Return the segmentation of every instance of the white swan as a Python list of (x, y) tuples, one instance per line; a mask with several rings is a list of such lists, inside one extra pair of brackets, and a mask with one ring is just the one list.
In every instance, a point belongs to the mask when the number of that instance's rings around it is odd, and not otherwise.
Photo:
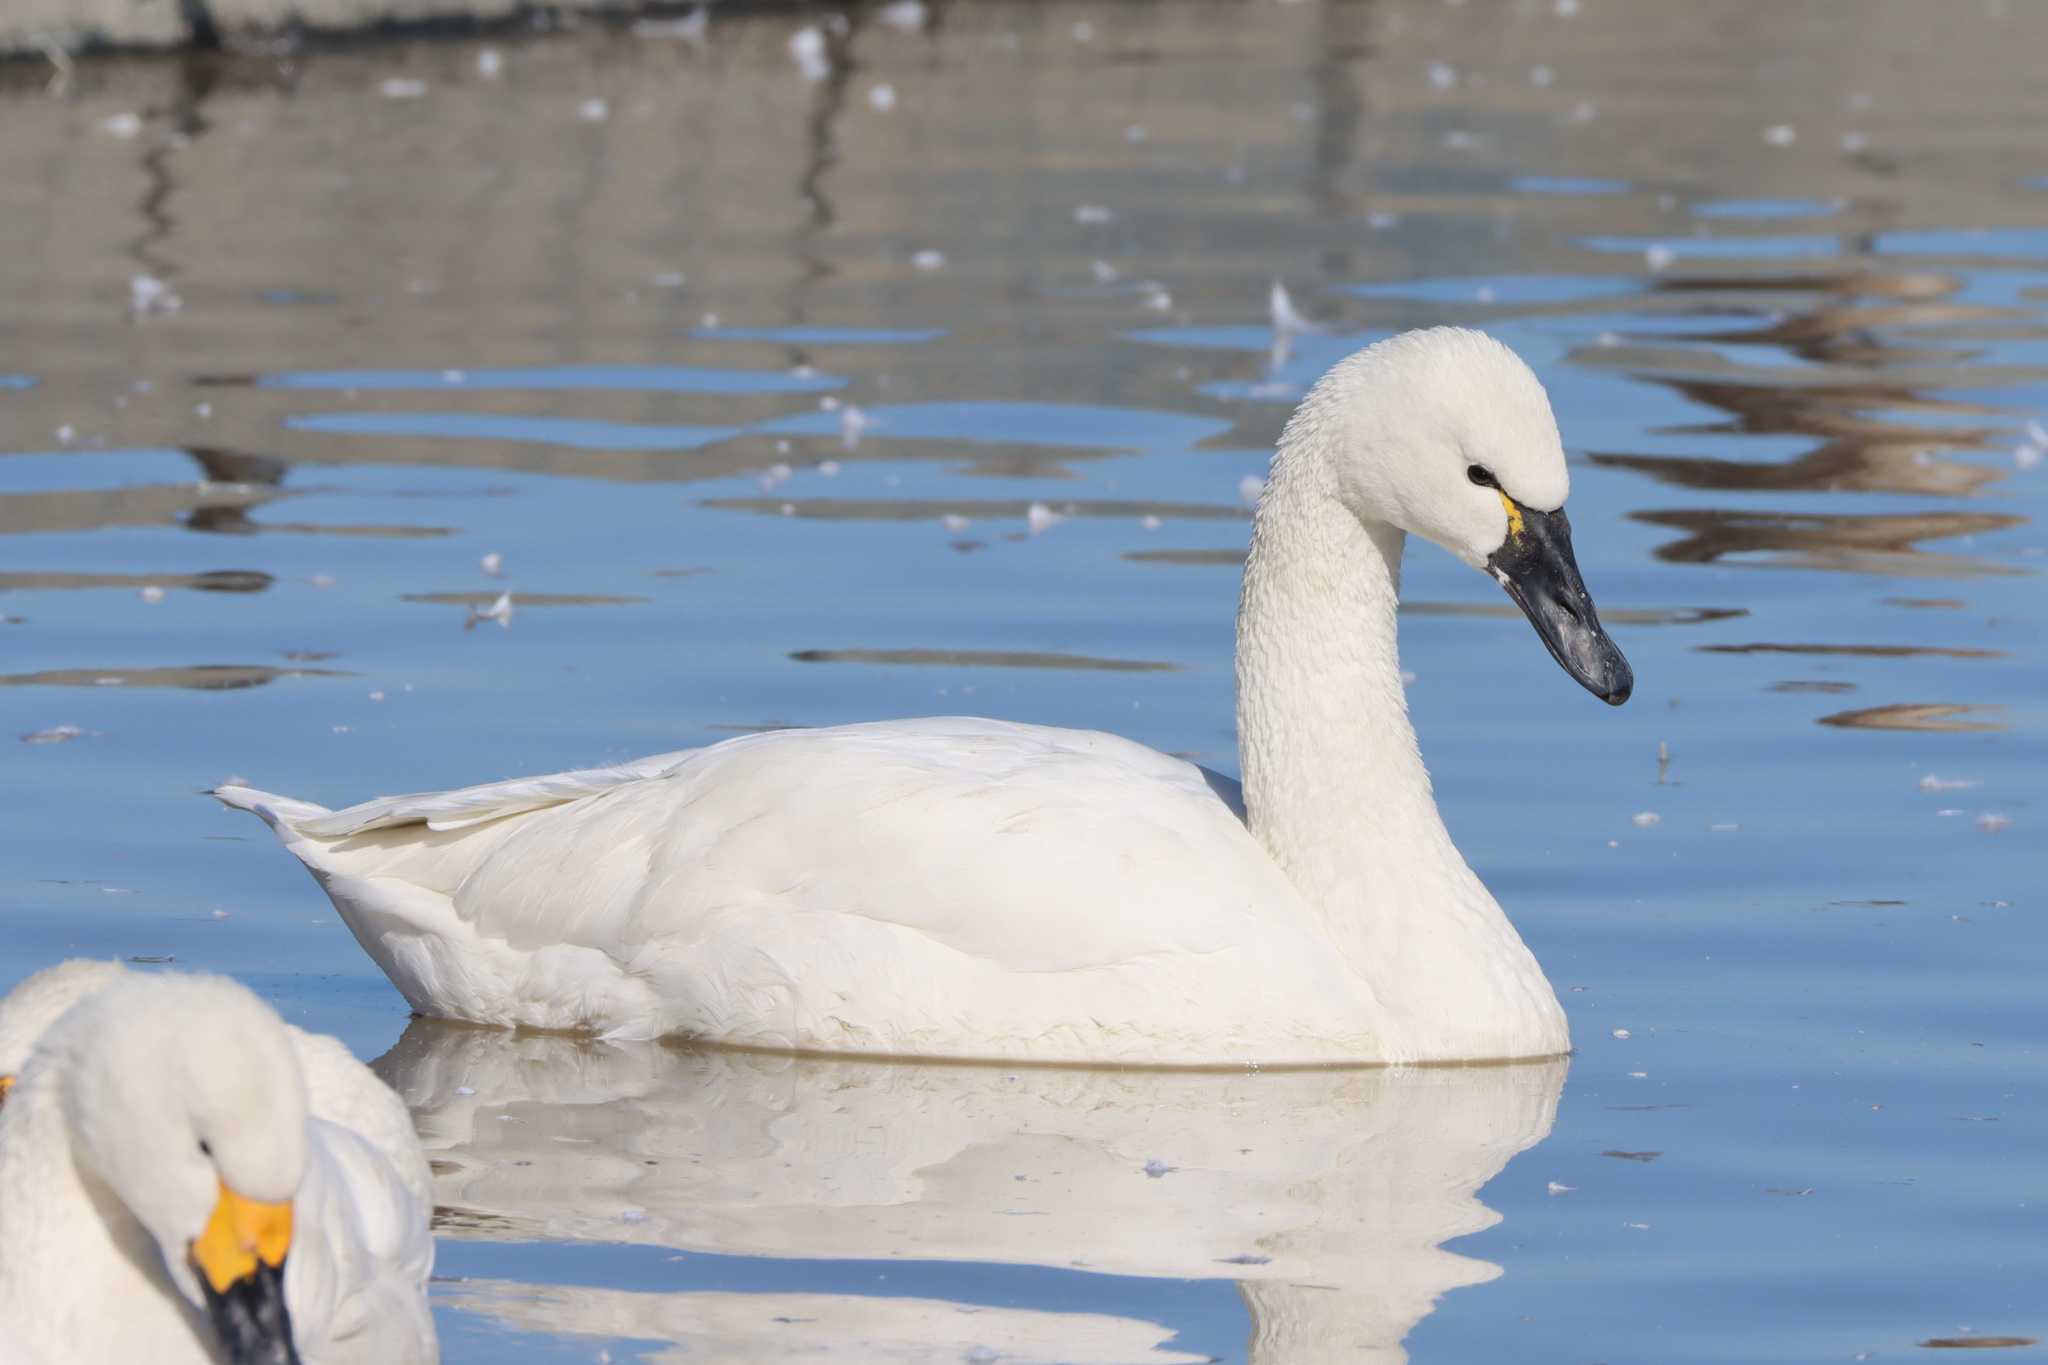
[(130, 973), (117, 964), (74, 962), (37, 974), (0, 1003), (0, 1075), (12, 1080), (0, 1105), (0, 1343), (30, 1359), (186, 1362), (431, 1365), (438, 1351), (425, 1293), (432, 1260), (431, 1177), (403, 1104), (335, 1039), (294, 1030), (245, 988), (222, 978)]
[(1283, 434), (1256, 517), (1238, 620), (1238, 705), (1243, 787), (1116, 736), (974, 719), (915, 720), (762, 734), (613, 767), (372, 801), (337, 812), (242, 787), (220, 788), (221, 801), (262, 815), (323, 885), (354, 934), (420, 1014), (635, 1038), (674, 1034), (766, 1048), (906, 1056), (1180, 1064), (1473, 1060), (1556, 1055), (1570, 1048), (1563, 1010), (1533, 957), (1447, 835), (1409, 725), (1396, 654), (1397, 577), (1406, 532), (1428, 537), (1505, 585), (1566, 671), (1614, 705), (1631, 691), (1629, 667), (1601, 629), (1570, 552), (1563, 450), (1542, 385), (1509, 349), (1470, 330), (1434, 329), (1385, 340), (1339, 363), (1307, 395)]

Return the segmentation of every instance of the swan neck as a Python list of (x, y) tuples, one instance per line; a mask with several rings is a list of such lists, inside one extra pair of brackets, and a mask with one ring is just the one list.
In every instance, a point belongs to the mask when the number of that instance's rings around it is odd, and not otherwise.
[[(1387, 523), (1362, 520), (1339, 501), (1295, 450), (1284, 444), (1256, 521), (1239, 616), (1239, 732), (1245, 803), (1251, 831), (1309, 899), (1327, 909), (1355, 908), (1368, 882), (1395, 861), (1410, 870), (1463, 866), (1439, 817), (1407, 709), (1397, 646), (1398, 586), (1405, 534)], [(1383, 856), (1391, 848), (1406, 853), (1398, 860)]]
[(1307, 910), (1376, 1009), (1380, 1051), (1394, 1060), (1555, 1056), (1570, 1047), (1564, 1016), (1546, 979), (1504, 913), (1458, 852), (1440, 816), (1408, 715), (1397, 645), (1398, 591), (1404, 533), (1394, 526), (1355, 514), (1339, 494), (1329, 447), (1339, 439), (1316, 412), (1314, 394), (1283, 437), (1254, 526), (1239, 614), (1238, 660), (1240, 757), (1248, 828), (1303, 898)]
[[(62, 1103), (48, 1077), (27, 1077), (9, 1094), (7, 1122), (0, 1126), (0, 1209), (6, 1210), (9, 1235), (0, 1241), (0, 1302), (24, 1306), (8, 1330), (52, 1361), (81, 1341), (107, 1347), (110, 1359), (151, 1360), (173, 1365), (210, 1358), (201, 1343), (208, 1329), (202, 1316), (170, 1285), (158, 1246), (111, 1188), (83, 1165)], [(109, 1304), (120, 1305), (120, 1313), (106, 1313)]]

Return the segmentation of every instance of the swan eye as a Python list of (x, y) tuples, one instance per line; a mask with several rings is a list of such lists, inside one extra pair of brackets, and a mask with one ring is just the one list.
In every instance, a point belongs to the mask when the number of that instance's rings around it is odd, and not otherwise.
[(210, 1160), (213, 1154), (209, 1141), (201, 1139), (198, 1144), (199, 1151)]
[(1468, 467), (1467, 474), (1470, 481), (1474, 484), (1482, 487), (1498, 489), (1499, 485), (1496, 479), (1489, 470), (1483, 466), (1475, 464)]

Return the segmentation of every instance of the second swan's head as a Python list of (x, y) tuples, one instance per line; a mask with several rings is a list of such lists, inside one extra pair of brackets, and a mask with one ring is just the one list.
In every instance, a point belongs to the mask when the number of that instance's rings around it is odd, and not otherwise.
[(1371, 346), (1342, 361), (1320, 380), (1297, 414), (1298, 436), (1328, 449), (1338, 497), (1363, 520), (1388, 523), (1434, 542), (1497, 580), (1529, 618), (1554, 659), (1578, 682), (1613, 706), (1627, 701), (1634, 681), (1626, 659), (1602, 627), (1575, 561), (1564, 506), (1570, 485), (1557, 425), (1541, 382), (1512, 350), (1480, 332), (1448, 327), (1406, 332)]
[(304, 1076), (290, 1037), (276, 1013), (245, 987), (216, 976), (119, 974), (64, 1013), (40, 1038), (20, 1081), (26, 1104), (36, 1104), (47, 1086), (61, 1110), (73, 1160), (114, 1225), (131, 1219), (160, 1252), (163, 1279), (210, 1323), (222, 1358), (234, 1365), (299, 1365), (284, 1288), (286, 1258), (292, 1244), (294, 1201), (307, 1165), (308, 1100)]

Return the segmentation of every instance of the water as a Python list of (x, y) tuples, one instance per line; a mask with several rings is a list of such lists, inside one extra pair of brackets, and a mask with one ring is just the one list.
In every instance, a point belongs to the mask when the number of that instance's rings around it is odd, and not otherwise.
[[(439, 1316), (447, 1359), (1252, 1360), (1841, 1360), (1913, 1356), (1926, 1341), (2048, 1337), (2043, 1311), (2043, 650), (2048, 463), (2027, 464), (2028, 421), (2048, 422), (2048, 180), (2040, 149), (2048, 14), (2026, 5), (1813, 4), (1759, 23), (1745, 5), (932, 5), (917, 32), (858, 15), (815, 85), (790, 60), (791, 16), (721, 16), (704, 48), (596, 28), (291, 57), (89, 63), (56, 100), (28, 66), (0, 73), (0, 644), (5, 768), (0, 983), (70, 953), (152, 956), (235, 973), (378, 1064), (413, 1106), (442, 1175)], [(1403, 666), (1446, 819), (1560, 987), (1580, 1050), (1566, 1067), (1405, 1075), (1183, 1077), (836, 1066), (408, 1028), (402, 1005), (268, 833), (195, 794), (231, 774), (323, 802), (604, 762), (765, 726), (958, 711), (1109, 729), (1231, 768), (1230, 617), (1253, 477), (1301, 387), (1343, 352), (1404, 326), (1482, 324), (1519, 348), (1549, 385), (1573, 459), (1572, 515), (1584, 573), (1637, 672), (1636, 700), (1610, 713), (1560, 674), (1495, 587), (1425, 546), (1409, 555)], [(1276, 344), (1266, 304), (1275, 277), (1321, 329)], [(510, 591), (511, 623), (473, 619)]]

